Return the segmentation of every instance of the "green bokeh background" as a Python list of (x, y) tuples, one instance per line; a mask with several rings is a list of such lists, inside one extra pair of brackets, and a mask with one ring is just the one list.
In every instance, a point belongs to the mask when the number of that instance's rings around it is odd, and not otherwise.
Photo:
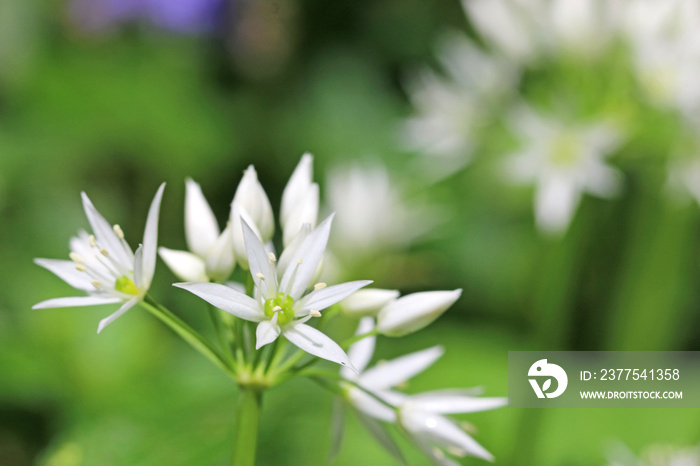
[[(458, 1), (372, 0), (357, 3), (319, 0), (240, 3), (227, 18), (223, 33), (184, 36), (136, 23), (93, 34), (77, 29), (62, 2), (3, 0), (0, 7), (0, 372), (0, 464), (62, 466), (95, 465), (214, 465), (227, 463), (236, 390), (230, 381), (141, 309), (135, 309), (97, 336), (97, 322), (111, 311), (106, 308), (29, 310), (38, 301), (73, 293), (67, 285), (32, 263), (33, 257), (65, 257), (69, 237), (86, 226), (79, 191), (87, 191), (105, 217), (122, 225), (131, 244), (139, 240), (149, 202), (159, 183), (167, 181), (160, 226), (160, 245), (184, 249), (183, 222), (184, 178), (190, 176), (200, 183), (222, 223), (243, 169), (253, 162), (277, 212), (283, 187), (303, 151), (314, 153), (316, 176), (323, 186), (326, 170), (351, 160), (381, 161), (412, 196), (425, 199), (443, 213), (438, 227), (407, 248), (386, 251), (380, 260), (355, 266), (349, 279), (374, 279), (376, 286), (408, 291), (464, 288), (462, 298), (439, 322), (408, 338), (379, 340), (378, 358), (389, 358), (439, 343), (447, 347), (446, 356), (408, 385), (411, 392), (438, 388), (483, 386), (487, 395), (506, 396), (508, 350), (699, 350), (700, 216), (696, 204), (674, 206), (663, 197), (664, 174), (660, 163), (628, 159), (624, 162), (629, 178), (622, 196), (612, 201), (585, 198), (567, 234), (558, 240), (541, 236), (532, 224), (531, 192), (492, 182), (483, 163), (430, 185), (409, 167), (416, 155), (400, 151), (396, 138), (398, 123), (411, 109), (401, 85), (402, 73), (415, 64), (433, 62), (434, 41), (446, 26), (469, 30)], [(699, 410), (501, 410), (460, 417), (478, 429), (474, 436), (504, 465), (603, 465), (608, 446), (619, 440), (635, 451), (655, 442), (689, 446), (700, 441)], [(330, 442), (331, 395), (304, 379), (273, 389), (265, 398), (259, 454), (260, 465), (323, 465)], [(159, 261), (152, 293), (203, 332), (212, 334), (203, 303), (169, 286), (176, 279)], [(396, 464), (349, 415), (344, 444), (336, 465)], [(252, 17), (258, 29), (248, 42), (230, 39)], [(428, 464), (407, 442), (403, 442), (410, 465)], [(662, 134), (665, 126), (649, 123)], [(463, 464), (483, 463), (468, 457)], [(340, 336), (354, 329), (336, 329)]]

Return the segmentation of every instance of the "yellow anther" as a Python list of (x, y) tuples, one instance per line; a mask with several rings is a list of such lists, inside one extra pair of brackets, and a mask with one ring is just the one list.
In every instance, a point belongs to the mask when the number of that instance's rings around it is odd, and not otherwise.
[(458, 457), (462, 457), (466, 456), (466, 452), (458, 447), (451, 446), (447, 448), (448, 453)]
[(268, 253), (269, 260), (271, 264), (275, 264), (277, 260), (275, 254), (271, 252)]
[(323, 315), (318, 311), (314, 310), (310, 310), (309, 313), (310, 316), (315, 317), (320, 317)]
[(468, 433), (472, 434), (476, 434), (478, 432), (477, 431), (476, 427), (472, 424), (465, 421), (459, 423), (459, 425), (462, 429)]
[(78, 264), (74, 267), (79, 271), (84, 272), (88, 270), (86, 266), (82, 264)]
[(81, 263), (83, 262), (83, 258), (78, 254), (74, 252), (71, 252), (69, 255), (70, 259), (77, 263)]
[(440, 460), (444, 460), (445, 459), (445, 455), (443, 451), (435, 447), (434, 449), (433, 447), (433, 453), (436, 458)]
[(261, 273), (260, 272), (256, 274), (256, 277), (262, 280), (265, 280), (265, 276)]
[(90, 235), (89, 238), (89, 243), (91, 247), (96, 247), (96, 240), (94, 235)]
[(302, 258), (298, 258), (297, 260), (297, 264), (301, 265), (303, 263), (303, 259)]
[(314, 290), (320, 290), (327, 287), (327, 284), (322, 282), (315, 284), (314, 286)]
[(96, 280), (94, 280), (91, 282), (94, 287), (98, 289), (102, 288), (102, 283)]
[(119, 239), (124, 239), (124, 234), (121, 228), (118, 224), (114, 224), (113, 229), (115, 233)]
[(273, 311), (276, 312), (278, 312), (282, 310), (282, 307), (280, 306), (275, 306), (274, 308), (273, 306)]
[(110, 255), (109, 254), (107, 250), (103, 248), (101, 250), (100, 248), (100, 253), (104, 256), (106, 257)]

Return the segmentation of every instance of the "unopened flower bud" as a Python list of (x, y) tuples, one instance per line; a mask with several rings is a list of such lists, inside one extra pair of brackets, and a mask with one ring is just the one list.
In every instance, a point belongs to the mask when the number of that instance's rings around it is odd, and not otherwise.
[(400, 298), (389, 303), (380, 310), (377, 319), (377, 328), (380, 334), (393, 337), (403, 336), (424, 328), (435, 320), (443, 313), (460, 297), (462, 290), (458, 289), (451, 291), (434, 291), (414, 293)]

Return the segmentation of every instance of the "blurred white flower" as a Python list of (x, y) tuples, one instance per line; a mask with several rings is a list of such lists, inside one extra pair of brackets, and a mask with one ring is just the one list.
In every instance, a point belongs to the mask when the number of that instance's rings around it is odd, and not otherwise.
[(391, 290), (370, 288), (366, 288), (355, 293), (339, 303), (341, 310), (345, 315), (354, 317), (375, 316), (385, 306), (399, 297), (400, 294), (398, 290)]
[(697, 84), (700, 80), (700, 3), (696, 0), (632, 0), (625, 2), (622, 17), (625, 30), (628, 37), (640, 82), (647, 92), (652, 101), (658, 104), (674, 107), (697, 119), (700, 108), (700, 88)]
[(174, 285), (187, 290), (213, 305), (239, 318), (258, 323), (256, 334), (256, 349), (273, 342), (281, 334), (289, 341), (303, 350), (318, 357), (346, 366), (352, 367), (344, 351), (333, 340), (314, 328), (304, 323), (312, 317), (319, 317), (321, 311), (343, 299), (359, 289), (371, 283), (371, 281), (355, 281), (327, 287), (324, 283), (316, 284), (310, 293), (305, 294), (315, 274), (326, 247), (332, 220), (331, 216), (308, 234), (294, 251), (296, 259), (284, 267), (279, 267), (274, 254), (268, 252), (256, 234), (244, 219), (242, 224), (250, 271), (255, 284), (254, 299), (225, 285), (210, 283), (180, 283)]
[[(395, 387), (404, 384), (411, 378), (427, 369), (443, 354), (443, 349), (438, 346), (416, 352), (366, 368), (374, 353), (375, 337), (368, 337), (352, 345), (347, 355), (360, 373), (354, 374), (342, 367), (341, 376), (354, 383), (344, 384), (346, 399), (358, 412), (359, 416), (381, 443), (393, 451), (395, 447), (379, 422), (398, 423), (422, 451), (439, 465), (451, 466), (458, 465), (445, 454), (461, 457), (469, 455), (492, 460), (491, 454), (443, 414), (466, 413), (493, 409), (506, 405), (506, 398), (478, 398), (478, 390), (445, 390), (409, 395), (396, 391)], [(374, 324), (372, 317), (365, 317), (361, 321), (357, 331), (358, 335), (365, 334), (373, 328)]]
[(392, 182), (386, 169), (379, 165), (360, 166), (356, 165), (345, 168), (338, 167), (330, 172), (327, 177), (328, 202), (331, 211), (336, 212), (336, 227), (333, 238), (333, 252), (347, 260), (355, 260), (373, 255), (376, 251), (396, 246), (405, 245), (431, 228), (435, 221), (434, 217), (428, 209), (416, 203), (410, 204), (406, 201), (400, 189)]
[(654, 445), (644, 448), (638, 458), (625, 445), (618, 443), (611, 450), (608, 455), (608, 462), (609, 466), (700, 466), (700, 447), (681, 447), (666, 445)]
[(316, 226), (319, 208), (319, 188), (317, 184), (312, 182), (313, 176), (313, 157), (308, 153), (303, 155), (283, 192), (281, 204), (280, 221), (283, 231), (283, 245), (288, 245), (298, 233), (304, 224), (309, 224), (311, 228)]
[(159, 255), (177, 277), (186, 281), (206, 281), (213, 280), (219, 282), (228, 278), (233, 270), (235, 265), (230, 221), (222, 233), (220, 231), (216, 219), (202, 192), (199, 184), (188, 178), (186, 182), (185, 217), (185, 234), (188, 247), (191, 252), (174, 250), (163, 247), (159, 247)]
[(408, 150), (415, 150), (427, 156), (421, 168), (434, 177), (444, 176), (462, 167), (470, 161), (479, 133), (488, 122), (494, 110), (494, 100), (513, 89), (518, 78), (514, 69), (507, 61), (487, 54), (460, 33), (453, 32), (444, 36), (438, 47), (438, 56), (446, 75), (442, 76), (429, 69), (423, 69), (408, 75), (405, 86), (417, 114), (405, 122), (400, 133), (401, 142)]
[(508, 158), (506, 168), (509, 178), (518, 183), (535, 183), (535, 217), (538, 228), (547, 233), (560, 233), (567, 229), (584, 192), (603, 197), (611, 197), (617, 192), (621, 184), (619, 172), (605, 163), (605, 159), (620, 145), (621, 137), (613, 128), (603, 122), (588, 126), (567, 126), (559, 121), (547, 118), (524, 106), (513, 113), (510, 123), (511, 129), (521, 141), (521, 149)]
[(380, 310), (377, 316), (377, 329), (380, 334), (392, 337), (400, 337), (418, 331), (433, 322), (439, 317), (461, 296), (462, 290), (458, 289), (451, 291), (430, 291), (413, 293), (391, 301)]
[(604, 49), (616, 35), (619, 22), (620, 9), (616, 1), (604, 0), (463, 0), (463, 5), (469, 18), (481, 35), (494, 49), (512, 60), (522, 64), (529, 64), (541, 56), (572, 52), (579, 55), (592, 56)]
[(231, 215), (232, 239), (235, 258), (242, 267), (248, 268), (245, 242), (243, 236), (242, 221), (246, 221), (263, 243), (270, 240), (274, 233), (274, 218), (269, 200), (257, 177), (257, 172), (252, 164), (245, 171), (243, 177), (238, 186), (231, 205)]
[(89, 296), (59, 298), (47, 300), (34, 305), (32, 309), (97, 305), (123, 302), (120, 309), (108, 317), (99, 321), (98, 334), (108, 325), (144, 298), (151, 284), (155, 269), (157, 244), (159, 210), (165, 184), (163, 183), (159, 188), (150, 206), (142, 243), (134, 253), (126, 241), (119, 225), (111, 226), (97, 210), (84, 192), (82, 194), (83, 205), (94, 235), (81, 231), (78, 236), (71, 239), (70, 245), (71, 249), (70, 260), (35, 259), (35, 263), (49, 270), (74, 288), (86, 292)]

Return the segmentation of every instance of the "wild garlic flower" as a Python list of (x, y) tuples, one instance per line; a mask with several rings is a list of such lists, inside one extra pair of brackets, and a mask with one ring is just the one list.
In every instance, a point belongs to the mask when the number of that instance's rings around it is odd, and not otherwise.
[(462, 289), (448, 291), (430, 291), (413, 293), (389, 302), (378, 311), (377, 318), (377, 329), (380, 334), (392, 337), (404, 336), (417, 331), (429, 325), (442, 315), (461, 295)]
[(119, 225), (110, 225), (94, 206), (86, 194), (82, 192), (82, 199), (85, 212), (94, 233), (92, 235), (82, 231), (70, 241), (70, 260), (35, 259), (35, 263), (51, 271), (71, 286), (88, 294), (84, 297), (71, 297), (50, 299), (34, 305), (32, 309), (96, 305), (100, 304), (123, 303), (119, 310), (99, 322), (98, 334), (107, 326), (144, 298), (151, 284), (155, 269), (157, 244), (159, 210), (165, 184), (161, 184), (150, 206), (142, 243), (134, 253), (129, 246)]
[(274, 233), (274, 218), (269, 200), (262, 186), (258, 180), (255, 168), (251, 164), (245, 171), (243, 177), (236, 190), (231, 207), (232, 238), (235, 258), (242, 267), (248, 268), (246, 249), (242, 226), (242, 220), (246, 221), (263, 243), (270, 241)]
[[(371, 283), (371, 281), (355, 281), (332, 286), (320, 283), (313, 286), (313, 291), (306, 293), (316, 272), (326, 247), (332, 220), (332, 215), (311, 232), (289, 251), (295, 259), (288, 261), (281, 267), (273, 253), (267, 251), (256, 234), (244, 219), (242, 225), (250, 270), (255, 286), (253, 298), (223, 285), (210, 283), (180, 283), (174, 285), (187, 290), (211, 304), (239, 318), (258, 323), (256, 331), (256, 349), (275, 341), (280, 334), (299, 348), (313, 355), (345, 366), (352, 367), (346, 354), (334, 341), (318, 330), (306, 324), (309, 319), (321, 316), (321, 311), (343, 299), (359, 289)], [(281, 256), (289, 255), (286, 250)]]
[(427, 68), (408, 74), (405, 87), (417, 113), (403, 124), (399, 141), (409, 150), (415, 150), (427, 157), (421, 161), (422, 171), (435, 178), (443, 177), (461, 168), (470, 162), (475, 148), (478, 144), (478, 135), (493, 117), (495, 102), (514, 88), (517, 78), (515, 70), (505, 59), (487, 54), (462, 34), (453, 32), (444, 36), (438, 45), (438, 57), (445, 74), (439, 74)]
[(333, 236), (333, 252), (342, 257), (343, 261), (352, 262), (371, 257), (378, 251), (409, 243), (420, 235), (425, 234), (436, 222), (435, 216), (428, 208), (417, 202), (407, 201), (402, 189), (389, 175), (385, 167), (378, 165), (361, 166), (357, 164), (349, 167), (337, 167), (328, 174), (327, 181), (328, 203), (330, 209), (336, 213), (336, 229)]
[(316, 225), (319, 209), (319, 187), (317, 183), (313, 183), (313, 157), (306, 152), (301, 158), (283, 192), (281, 204), (280, 221), (283, 231), (283, 245), (288, 246), (303, 227), (307, 223), (313, 229)]
[[(506, 398), (479, 398), (477, 390), (442, 390), (409, 395), (397, 391), (395, 387), (405, 384), (408, 380), (431, 366), (443, 353), (442, 347), (437, 346), (396, 358), (366, 369), (374, 353), (375, 337), (367, 337), (354, 344), (349, 350), (349, 357), (358, 370), (357, 375), (341, 367), (341, 375), (350, 382), (343, 385), (346, 399), (358, 412), (360, 416), (382, 443), (386, 444), (386, 434), (376, 422), (396, 423), (427, 456), (440, 466), (454, 466), (458, 465), (448, 455), (459, 457), (470, 455), (489, 460), (493, 459), (492, 455), (463, 430), (452, 420), (442, 415), (447, 414), (467, 413), (494, 409), (508, 404)], [(365, 334), (373, 328), (374, 324), (372, 317), (366, 317), (361, 320), (357, 335)]]
[(522, 144), (521, 149), (508, 157), (506, 169), (510, 179), (517, 183), (535, 183), (535, 216), (538, 227), (545, 232), (554, 234), (563, 232), (568, 226), (584, 192), (603, 197), (612, 197), (621, 186), (620, 173), (605, 163), (605, 159), (617, 148), (621, 141), (619, 134), (607, 124), (599, 123), (587, 126), (566, 126), (559, 121), (541, 115), (524, 106), (512, 115), (510, 127)]
[(229, 277), (235, 266), (232, 239), (232, 227), (230, 221), (221, 233), (214, 214), (205, 198), (199, 184), (188, 178), (186, 182), (185, 215), (185, 234), (189, 251), (174, 250), (163, 247), (159, 247), (159, 255), (177, 277), (186, 281), (223, 281)]
[(631, 0), (624, 3), (621, 18), (632, 52), (639, 80), (654, 103), (678, 108), (686, 114), (697, 118), (700, 110), (700, 90), (696, 83), (700, 80), (700, 2), (693, 0), (669, 0), (665, 1)]

